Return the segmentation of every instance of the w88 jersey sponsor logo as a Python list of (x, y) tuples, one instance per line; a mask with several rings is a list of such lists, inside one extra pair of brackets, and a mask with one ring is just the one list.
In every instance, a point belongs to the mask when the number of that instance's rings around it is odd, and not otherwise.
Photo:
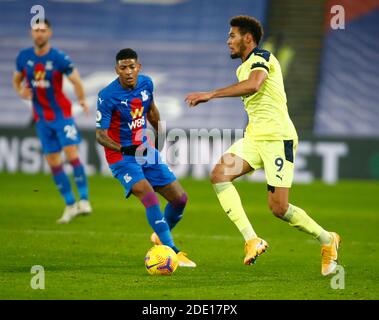
[(130, 113), (132, 117), (132, 122), (130, 123), (128, 123), (130, 130), (137, 129), (143, 127), (145, 124), (145, 118), (143, 114), (144, 108), (142, 105), (139, 109), (138, 106), (136, 109), (134, 106), (130, 112)]
[(129, 116), (129, 119), (128, 126), (131, 131), (131, 138), (133, 144), (140, 144), (143, 139), (143, 130), (146, 125), (146, 121), (145, 119), (146, 113), (143, 111), (145, 111), (145, 107), (144, 107), (141, 99), (139, 98), (135, 98), (130, 101), (130, 107), (129, 114), (130, 112), (131, 120)]
[(143, 115), (142, 117), (134, 120), (130, 123), (128, 123), (128, 125), (131, 131), (132, 130), (137, 129), (143, 127), (145, 124), (145, 118)]

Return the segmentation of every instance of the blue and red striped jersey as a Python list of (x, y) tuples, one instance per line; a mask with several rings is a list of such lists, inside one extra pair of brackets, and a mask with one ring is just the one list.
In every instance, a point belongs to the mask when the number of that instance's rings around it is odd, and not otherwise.
[[(108, 129), (108, 136), (115, 141), (123, 146), (139, 145), (143, 143), (147, 140), (145, 132), (147, 124), (146, 114), (149, 111), (150, 105), (153, 100), (153, 83), (150, 77), (143, 75), (139, 75), (134, 89), (126, 89), (121, 86), (118, 77), (106, 87), (99, 92), (97, 106), (97, 122), (96, 127), (102, 129)], [(122, 156), (120, 152), (115, 151), (105, 147), (105, 153), (108, 163), (111, 164), (122, 160)]]
[(74, 68), (72, 61), (65, 53), (52, 47), (49, 52), (42, 56), (35, 55), (34, 48), (28, 48), (20, 51), (16, 60), (16, 68), (18, 72), (22, 72), (29, 88), (33, 89), (33, 113), (35, 121), (58, 121), (72, 116), (71, 103), (69, 99), (64, 94), (62, 90), (63, 80), (63, 75), (70, 75)]

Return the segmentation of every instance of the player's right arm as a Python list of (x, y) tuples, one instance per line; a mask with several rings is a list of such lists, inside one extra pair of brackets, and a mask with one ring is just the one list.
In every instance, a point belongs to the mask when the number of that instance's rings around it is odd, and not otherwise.
[(24, 75), (23, 71), (25, 66), (25, 55), (23, 51), (21, 51), (18, 55), (16, 59), (16, 70), (14, 73), (12, 82), (13, 86), (14, 89), (19, 96), (24, 99), (31, 100), (33, 95), (31, 88), (27, 86), (26, 82), (24, 80)]
[(96, 139), (98, 143), (107, 148), (117, 151), (121, 151), (121, 145), (108, 136), (108, 129), (110, 126), (112, 115), (113, 106), (108, 103), (108, 98), (102, 96), (101, 91), (98, 97), (97, 107), (96, 122)]
[(110, 138), (107, 132), (107, 129), (98, 129), (97, 127), (96, 132), (96, 138), (97, 142), (103, 146), (113, 150), (121, 152), (121, 145), (116, 142), (112, 139)]
[[(266, 54), (262, 55), (254, 54), (243, 65), (242, 71), (243, 75), (239, 76), (239, 82), (226, 87), (207, 92), (197, 92), (189, 94), (184, 100), (190, 105), (188, 106), (193, 107), (200, 103), (203, 103), (215, 98), (234, 97), (241, 97), (253, 95), (259, 91), (268, 77), (270, 70), (269, 58)], [(246, 72), (248, 76), (245, 76)]]
[(13, 77), (13, 82), (12, 80), (14, 90), (15, 90), (18, 95), (23, 99), (31, 100), (33, 95), (32, 90), (23, 83), (24, 77), (23, 73), (21, 72), (15, 71)]
[(189, 106), (193, 107), (200, 103), (205, 103), (212, 99), (217, 98), (232, 97), (236, 97), (254, 94), (259, 91), (262, 86), (268, 75), (266, 71), (258, 70), (253, 70), (250, 74), (249, 78), (245, 80), (231, 85), (226, 87), (207, 92), (196, 92), (188, 94), (185, 99)]

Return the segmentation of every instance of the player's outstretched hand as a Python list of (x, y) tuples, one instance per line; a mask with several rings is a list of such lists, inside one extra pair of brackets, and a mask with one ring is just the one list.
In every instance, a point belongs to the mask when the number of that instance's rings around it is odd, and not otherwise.
[(19, 92), (20, 97), (27, 100), (31, 100), (33, 96), (33, 93), (31, 88), (27, 87), (22, 87), (20, 91)]
[(81, 100), (80, 102), (79, 100), (79, 103), (83, 109), (83, 112), (87, 115), (89, 115), (89, 107), (86, 101), (85, 100)]
[(195, 107), (197, 104), (206, 102), (212, 99), (212, 93), (210, 92), (193, 92), (195, 93), (191, 93), (186, 96), (185, 100), (188, 104), (191, 107)]

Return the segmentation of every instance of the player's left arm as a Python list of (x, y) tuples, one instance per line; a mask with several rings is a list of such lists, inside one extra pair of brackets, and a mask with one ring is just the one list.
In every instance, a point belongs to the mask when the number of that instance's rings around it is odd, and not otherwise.
[(85, 97), (85, 93), (81, 78), (79, 73), (77, 69), (75, 67), (70, 74), (67, 77), (73, 85), (75, 93), (77, 97), (79, 103), (83, 109), (84, 112), (88, 114), (89, 110), (89, 107), (86, 101)]
[(165, 137), (164, 130), (160, 118), (160, 114), (158, 109), (153, 99), (150, 104), (149, 110), (147, 113), (147, 118), (150, 124), (151, 124), (155, 131), (155, 146), (160, 152), (163, 148), (164, 144), (164, 135)]
[(236, 97), (248, 95), (253, 94), (259, 91), (268, 76), (267, 72), (262, 70), (253, 70), (250, 74), (248, 79), (232, 85), (222, 88), (207, 92), (197, 92), (189, 94), (184, 100), (191, 106), (195, 106), (200, 103), (203, 103), (215, 98), (232, 97)]

